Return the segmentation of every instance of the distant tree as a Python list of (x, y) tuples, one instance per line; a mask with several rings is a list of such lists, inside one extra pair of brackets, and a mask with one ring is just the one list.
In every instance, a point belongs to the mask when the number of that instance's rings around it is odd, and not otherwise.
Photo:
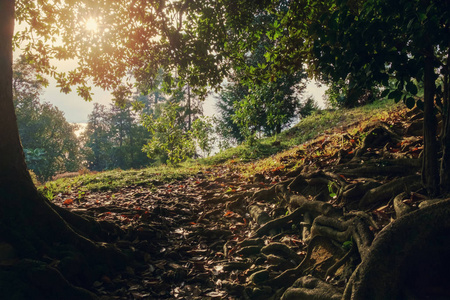
[(81, 162), (79, 150), (79, 142), (75, 134), (76, 126), (68, 123), (65, 118), (63, 113), (57, 108), (48, 103), (41, 103), (39, 97), (43, 86), (47, 83), (45, 79), (37, 77), (36, 70), (21, 57), (14, 65), (13, 84), (14, 101), (19, 131), (24, 149), (28, 166), (37, 175), (39, 180), (45, 181), (58, 173), (77, 171), (80, 167)]
[(133, 111), (132, 106), (130, 102), (126, 102), (122, 108), (112, 103), (109, 108), (95, 102), (94, 109), (88, 117), (88, 123), (83, 136), (85, 158), (89, 169), (98, 171), (119, 168), (123, 169), (140, 168), (149, 164), (150, 162), (142, 152), (142, 147), (149, 138), (149, 134), (140, 123), (139, 115)]
[(146, 156), (141, 150), (144, 144), (146, 144), (150, 136), (141, 123), (141, 119), (138, 113), (133, 110), (132, 102), (127, 101), (122, 107), (111, 103), (110, 110), (110, 118), (109, 123), (110, 129), (110, 138), (114, 146), (109, 151), (112, 162), (112, 166), (124, 169), (135, 168), (140, 168), (146, 166), (150, 162)]
[(230, 144), (233, 145), (238, 144), (244, 141), (245, 137), (241, 131), (239, 123), (234, 121), (235, 110), (235, 103), (245, 98), (248, 94), (248, 88), (242, 85), (236, 84), (228, 84), (221, 90), (217, 97), (217, 101), (216, 106), (218, 110), (217, 125), (217, 131), (224, 141), (226, 145)]
[(179, 104), (168, 101), (168, 102), (161, 104), (161, 113), (157, 118), (152, 115), (145, 115), (143, 122), (144, 126), (148, 129), (152, 136), (151, 140), (143, 147), (143, 151), (147, 153), (148, 157), (152, 159), (157, 160), (162, 163), (176, 164), (187, 159), (195, 154), (194, 144), (188, 132), (183, 129), (184, 125), (184, 119), (181, 114), (183, 110), (180, 108)]
[(216, 141), (214, 123), (214, 119), (209, 117), (201, 117), (194, 120), (190, 133), (190, 134), (195, 142), (197, 147), (203, 152), (203, 156), (205, 157), (209, 156), (214, 147)]
[(255, 86), (252, 90), (249, 91), (247, 96), (239, 102), (235, 102), (235, 110), (234, 121), (239, 123), (244, 130), (246, 136), (252, 135), (258, 132), (262, 132), (268, 136), (280, 133), (282, 129), (289, 125), (293, 118), (297, 116), (301, 107), (301, 96), (304, 86), (300, 81), (303, 76), (299, 72), (291, 76), (283, 76), (273, 82), (268, 83), (264, 85)]
[(180, 114), (180, 123), (182, 126), (184, 131), (188, 132), (192, 129), (192, 125), (193, 121), (203, 114), (202, 107), (203, 102), (200, 98), (193, 94), (189, 85), (185, 85), (172, 91), (172, 95), (169, 97), (169, 101), (173, 103), (177, 103)]
[[(199, 120), (202, 114), (202, 102), (200, 98), (191, 91), (191, 87), (187, 84), (179, 83), (178, 88), (165, 92), (161, 84), (154, 90), (149, 93), (149, 97), (139, 97), (137, 101), (141, 101), (141, 115), (142, 123), (147, 129), (151, 136), (151, 140), (144, 146), (143, 150), (149, 158), (160, 163), (165, 163), (176, 164), (196, 155), (195, 144), (204, 152), (209, 152), (212, 145), (212, 141), (210, 135), (211, 128), (209, 128), (210, 123), (203, 119)], [(205, 128), (200, 128), (200, 124), (205, 125)], [(152, 98), (159, 101), (151, 101)], [(157, 81), (159, 77), (154, 80)]]
[(307, 115), (308, 111), (303, 108), (309, 100), (304, 100), (302, 93), (305, 87), (301, 81), (304, 77), (301, 72), (290, 76), (285, 76), (263, 85), (254, 85), (251, 87), (237, 83), (227, 85), (219, 94), (218, 103), (217, 105), (220, 113), (218, 119), (218, 128), (221, 135), (225, 138), (231, 139), (238, 143), (257, 134), (269, 136), (280, 133), (282, 129), (287, 127), (296, 118)]
[(329, 88), (325, 92), (326, 100), (328, 104), (332, 107), (339, 108), (349, 108), (363, 105), (371, 103), (378, 99), (382, 98), (381, 95), (380, 87), (375, 85), (369, 89), (362, 89), (358, 90), (358, 93), (353, 96), (351, 95), (352, 91), (349, 90), (348, 85), (342, 80), (336, 82), (332, 82), (328, 83)]
[(88, 117), (88, 122), (85, 130), (83, 134), (83, 138), (85, 147), (84, 151), (87, 162), (87, 167), (91, 170), (99, 171), (108, 169), (112, 165), (111, 158), (108, 151), (111, 149), (113, 144), (110, 138), (110, 133), (111, 129), (109, 125), (110, 123), (110, 113), (105, 106), (94, 102), (94, 109)]
[(141, 77), (136, 90), (137, 94), (134, 95), (133, 102), (139, 104), (138, 108), (141, 114), (150, 115), (159, 114), (155, 110), (158, 106), (159, 103), (165, 102), (168, 98), (168, 96), (165, 90), (164, 79), (164, 70), (160, 69), (154, 77), (149, 76)]
[(111, 103), (110, 110), (110, 118), (109, 122), (110, 130), (110, 137), (114, 143), (113, 147), (110, 151), (111, 159), (113, 165), (126, 170), (129, 162), (133, 160), (134, 151), (129, 152), (131, 147), (125, 147), (133, 144), (133, 135), (132, 128), (134, 125), (134, 118), (130, 104), (127, 101), (122, 107)]

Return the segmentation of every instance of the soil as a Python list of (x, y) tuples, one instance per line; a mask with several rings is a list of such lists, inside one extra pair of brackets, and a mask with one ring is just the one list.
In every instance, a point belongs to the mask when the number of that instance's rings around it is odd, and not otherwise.
[[(350, 298), (362, 280), (358, 266), (373, 256), (373, 245), (384, 228), (390, 228), (396, 219), (413, 213), (440, 200), (429, 200), (420, 186), (420, 158), (423, 146), (421, 137), (414, 128), (422, 121), (418, 112), (395, 111), (383, 120), (352, 131), (336, 130), (304, 145), (303, 150), (284, 158), (284, 166), (245, 178), (240, 173), (237, 165), (229, 164), (206, 169), (192, 177), (151, 188), (131, 186), (113, 192), (69, 193), (58, 195), (53, 202), (83, 216), (92, 217), (109, 230), (109, 241), (132, 259), (124, 270), (106, 274), (95, 280), (89, 289), (101, 299), (331, 299)], [(419, 292), (408, 290), (403, 293), (420, 293), (419, 299), (445, 299), (447, 291), (421, 279), (424, 284)], [(366, 137), (360, 145), (356, 142), (362, 135)], [(411, 260), (418, 261), (424, 257), (414, 256)]]

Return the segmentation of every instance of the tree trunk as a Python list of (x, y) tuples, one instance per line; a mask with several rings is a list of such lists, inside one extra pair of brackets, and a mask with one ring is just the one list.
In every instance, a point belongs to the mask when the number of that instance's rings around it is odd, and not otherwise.
[[(71, 259), (61, 249), (71, 248), (88, 262), (81, 272), (89, 275), (84, 284), (89, 285), (101, 275), (93, 271), (93, 266), (98, 264), (112, 266), (117, 262), (124, 264), (124, 257), (116, 252), (96, 244), (82, 235), (94, 237), (101, 236), (101, 229), (93, 222), (55, 206), (38, 193), (28, 172), (18, 130), (13, 102), (12, 77), (12, 40), (14, 29), (14, 18), (15, 0), (0, 0), (0, 164), (0, 243), (14, 250), (14, 262), (7, 270), (0, 268), (0, 294), (9, 296), (13, 299), (23, 299), (36, 297), (36, 292), (45, 290), (45, 299), (91, 299), (96, 298), (93, 294), (82, 289), (75, 287), (66, 281), (56, 269), (38, 261), (43, 255), (57, 259), (66, 258)], [(51, 278), (59, 278), (60, 282), (42, 287), (42, 281), (33, 281), (34, 274), (42, 274), (42, 270)], [(28, 274), (22, 274), (25, 265)], [(18, 280), (23, 285), (18, 287)]]
[(444, 78), (443, 102), (444, 106), (443, 113), (443, 127), (442, 144), (443, 154), (441, 162), (440, 175), (440, 187), (443, 194), (450, 194), (450, 97), (449, 93), (450, 83), (449, 69), (450, 65), (450, 47), (448, 52), (446, 68)]
[[(8, 187), (12, 184), (17, 185), (23, 185), (27, 188), (33, 186), (31, 178), (27, 170), (25, 162), (24, 153), (20, 141), (13, 101), (12, 78), (12, 40), (14, 29), (14, 0), (3, 0), (0, 5), (0, 96), (0, 188)], [(0, 207), (4, 204), (0, 202)]]
[(435, 76), (433, 64), (433, 60), (431, 56), (433, 52), (432, 48), (427, 50), (427, 53), (425, 57), (424, 76), (424, 129), (423, 127), (424, 135), (424, 149), (422, 173), (422, 182), (430, 197), (433, 197), (439, 195), (439, 172), (437, 155), (438, 151), (438, 145), (436, 137), (437, 135), (437, 121), (434, 110), (435, 83), (434, 76)]
[(191, 129), (192, 116), (191, 115), (191, 99), (190, 88), (189, 83), (187, 87), (188, 97), (188, 110), (187, 108), (188, 116), (188, 131), (192, 130)]
[(344, 293), (343, 300), (351, 300), (362, 299), (367, 300), (426, 299), (449, 299), (438, 296), (440, 291), (446, 291), (450, 278), (448, 270), (450, 266), (450, 260), (447, 254), (450, 249), (449, 231), (450, 227), (450, 199), (435, 204), (415, 211), (393, 221), (380, 232), (373, 242), (367, 255), (351, 276)]

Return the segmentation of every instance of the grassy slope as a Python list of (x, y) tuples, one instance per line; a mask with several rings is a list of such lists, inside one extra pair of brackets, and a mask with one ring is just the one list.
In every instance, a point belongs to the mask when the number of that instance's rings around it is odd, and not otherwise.
[(257, 145), (251, 147), (244, 144), (237, 147), (225, 150), (212, 157), (199, 161), (207, 165), (212, 165), (228, 163), (241, 163), (241, 172), (248, 173), (249, 175), (260, 172), (268, 168), (276, 168), (282, 166), (284, 158), (297, 151), (305, 142), (310, 141), (324, 135), (328, 135), (334, 132), (349, 132), (353, 135), (361, 128), (367, 124), (387, 117), (389, 112), (404, 107), (404, 104), (396, 104), (392, 101), (379, 101), (372, 104), (352, 109), (326, 110), (319, 111), (308, 117), (302, 120), (292, 128), (283, 132), (276, 137), (272, 137), (261, 140)]
[(115, 170), (98, 173), (86, 174), (71, 178), (62, 178), (52, 182), (48, 182), (40, 188), (47, 197), (51, 198), (55, 195), (70, 190), (77, 190), (81, 193), (88, 191), (109, 190), (114, 191), (126, 186), (152, 186), (173, 181), (180, 178), (193, 175), (203, 169), (210, 168), (218, 164), (231, 165), (245, 176), (251, 176), (269, 169), (289, 167), (293, 169), (297, 166), (291, 162), (286, 166), (286, 157), (302, 148), (302, 144), (313, 139), (336, 132), (349, 131), (353, 134), (366, 124), (375, 120), (381, 119), (390, 111), (400, 107), (390, 101), (381, 101), (366, 106), (353, 109), (328, 110), (320, 111), (302, 120), (299, 124), (275, 137), (266, 138), (251, 146), (245, 144), (223, 151), (212, 157), (196, 161), (187, 162), (176, 168), (164, 166), (137, 170)]

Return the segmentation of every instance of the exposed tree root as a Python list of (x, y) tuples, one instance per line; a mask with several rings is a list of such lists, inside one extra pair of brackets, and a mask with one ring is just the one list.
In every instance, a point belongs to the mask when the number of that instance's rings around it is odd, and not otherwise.
[(397, 195), (405, 191), (412, 191), (420, 189), (422, 187), (421, 182), (420, 175), (410, 175), (412, 176), (403, 177), (399, 179), (390, 182), (378, 187), (372, 189), (368, 191), (360, 201), (359, 205), (361, 209), (366, 209), (376, 204), (380, 203), (384, 203), (393, 198)]
[(297, 207), (293, 212), (286, 216), (281, 217), (266, 223), (257, 230), (255, 231), (254, 236), (261, 236), (267, 234), (272, 231), (276, 230), (282, 227), (291, 221), (296, 220), (300, 221), (302, 215), (307, 212), (316, 215), (339, 215), (339, 210), (328, 203), (319, 201), (311, 201), (300, 195), (291, 195), (290, 200), (289, 200), (293, 207)]
[(311, 230), (313, 235), (320, 235), (328, 237), (333, 240), (343, 243), (347, 241), (351, 241), (355, 243), (361, 257), (365, 257), (371, 245), (373, 239), (373, 235), (369, 228), (368, 224), (361, 218), (357, 216), (345, 221), (340, 220), (336, 218), (332, 218), (324, 216), (320, 216), (315, 219)]
[(405, 299), (411, 294), (415, 295), (415, 299), (445, 299), (449, 295), (445, 291), (450, 277), (448, 271), (450, 267), (450, 260), (447, 255), (450, 248), (450, 199), (410, 213), (393, 222), (382, 230), (376, 238), (367, 254), (352, 276), (346, 288), (343, 299)]
[(320, 280), (316, 278), (308, 276), (304, 276), (296, 280), (296, 281), (291, 287), (286, 290), (281, 299), (284, 300), (294, 300), (298, 299), (307, 300), (341, 300), (342, 295), (335, 287)]
[[(97, 223), (56, 207), (38, 194), (34, 187), (27, 188), (25, 184), (19, 189), (12, 187), (2, 187), (2, 202), (6, 204), (0, 212), (1, 231), (2, 241), (11, 246), (15, 255), (13, 262), (7, 264), (11, 274), (11, 280), (19, 285), (24, 284), (29, 290), (41, 291), (36, 295), (43, 295), (41, 299), (68, 299), (62, 294), (74, 295), (72, 299), (95, 299), (93, 294), (71, 284), (73, 283), (86, 288), (102, 275), (124, 266), (126, 261), (125, 256), (115, 249), (94, 242), (90, 238), (98, 238), (102, 236), (101, 228)], [(0, 289), (14, 294), (13, 287), (6, 280)], [(7, 203), (17, 203), (18, 207), (23, 207), (22, 212), (16, 208), (7, 208)], [(20, 274), (24, 266), (30, 266), (25, 277)], [(35, 261), (26, 261), (30, 257)], [(41, 262), (44, 257), (47, 263)], [(54, 266), (48, 266), (49, 261)], [(11, 196), (14, 200), (6, 198)], [(36, 279), (38, 274), (40, 279)], [(35, 224), (39, 224), (38, 228)]]

